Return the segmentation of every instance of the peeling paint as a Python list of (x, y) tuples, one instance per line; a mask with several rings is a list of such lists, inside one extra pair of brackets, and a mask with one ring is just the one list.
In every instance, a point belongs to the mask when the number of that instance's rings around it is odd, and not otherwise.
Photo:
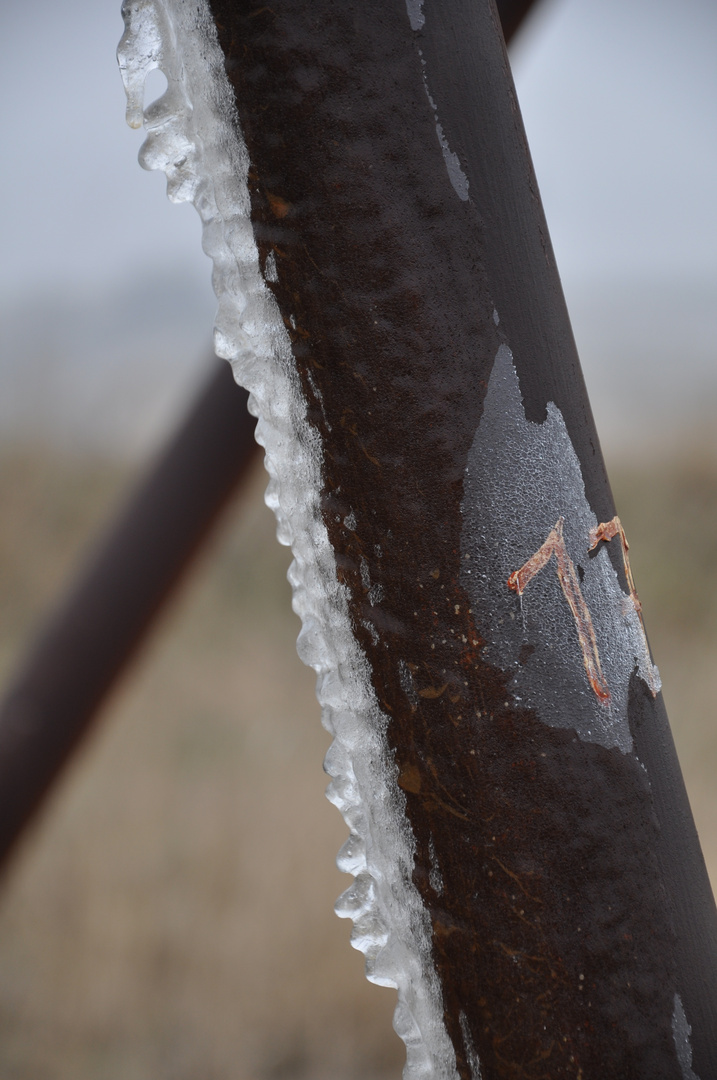
[(450, 181), (458, 197), (465, 202), (469, 197), (469, 182), (462, 168), (457, 154), (451, 150), (443, 130), (442, 124), (436, 120), (436, 131), (443, 155)]
[[(504, 344), (497, 351), (479, 426), (469, 453), (464, 485), (462, 551), (462, 583), (471, 600), (486, 659), (510, 674), (514, 701), (535, 710), (540, 719), (551, 726), (574, 729), (581, 739), (631, 752), (632, 739), (627, 718), (628, 683), (637, 672), (654, 695), (660, 687), (659, 675), (650, 658), (627, 555), (627, 543), (618, 520), (600, 524), (587, 501), (581, 468), (560, 410), (551, 401), (543, 424), (527, 421), (511, 350)], [(624, 593), (605, 546), (612, 537), (620, 535), (629, 593)], [(558, 574), (543, 571), (554, 557)]]
[(425, 23), (425, 16), (423, 12), (423, 0), (406, 0), (406, 4), (412, 31), (417, 31), (421, 30)]
[[(419, 47), (418, 54), (421, 59), (423, 84), (429, 104), (435, 115), (435, 124), (437, 137), (443, 156), (450, 182), (459, 198), (464, 202), (468, 201), (469, 195), (469, 181), (461, 166), (459, 157), (450, 147), (441, 123), (438, 118), (438, 108), (430, 91), (425, 69), (426, 62)], [(406, 4), (411, 28), (415, 32), (420, 31), (425, 24), (425, 15), (422, 9), (423, 0), (406, 0)]]
[(676, 1052), (682, 1075), (683, 1080), (701, 1080), (692, 1068), (693, 1053), (691, 1043), (692, 1029), (688, 1022), (680, 995), (675, 993), (674, 1002), (674, 1009), (672, 1023), (673, 1036)]

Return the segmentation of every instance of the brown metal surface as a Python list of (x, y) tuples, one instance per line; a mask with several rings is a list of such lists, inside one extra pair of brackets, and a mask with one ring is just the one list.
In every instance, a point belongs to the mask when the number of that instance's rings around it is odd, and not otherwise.
[[(25, 659), (0, 708), (0, 776), (12, 777), (0, 801), (0, 863), (79, 741), (112, 684), (116, 680), (202, 539), (210, 532), (218, 514), (257, 455), (252, 438), (253, 423), (245, 413), (246, 394), (236, 388), (226, 365), (219, 365), (146, 479), (143, 486), (106, 535), (91, 567), (68, 591), (61, 610), (54, 613), (40, 641)], [(502, 0), (501, 11), (508, 40), (535, 2)], [(290, 209), (279, 197), (268, 196), (279, 219)]]
[[(451, 0), (428, 7), (422, 32), (412, 34), (404, 0), (367, 0), (359, 5), (281, 0), (268, 7), (241, 0), (211, 0), (249, 152), (252, 213), (262, 264), (273, 252), (279, 280), (270, 285), (283, 313), (313, 424), (323, 440), (323, 514), (349, 600), (355, 634), (369, 662), (418, 848), (413, 879), (432, 918), (434, 959), (443, 990), (446, 1022), (463, 1080), (470, 1080), (472, 1046), (478, 1052), (483, 1078), (683, 1078), (671, 1026), (678, 987), (694, 1030), (695, 1070), (702, 1079), (717, 1074), (714, 907), (660, 702), (635, 679), (629, 713), (638, 755), (582, 741), (573, 731), (548, 726), (512, 699), (507, 674), (485, 662), (480, 649), (491, 631), (461, 586), (462, 486), (496, 350), (507, 341), (513, 350), (529, 421), (543, 422), (549, 400), (559, 406), (581, 463), (588, 500), (599, 522), (615, 516), (494, 9), (486, 2)], [(446, 139), (469, 180), (469, 199), (460, 198), (450, 179), (423, 79), (425, 70)], [(430, 881), (432, 850), (444, 881), (440, 895)], [(624, 583), (621, 551), (614, 542), (609, 553)]]
[[(491, 630), (461, 585), (461, 496), (467, 460), (497, 347), (511, 344), (530, 421), (543, 422), (549, 400), (559, 406), (580, 459), (590, 505), (601, 523), (615, 515), (568, 322), (494, 9), (482, 0), (446, 0), (425, 8), (425, 27), (412, 33), (403, 0), (366, 0), (360, 5), (280, 0), (268, 7), (237, 0), (212, 0), (251, 160), (252, 214), (263, 261), (273, 251), (279, 275), (274, 290), (292, 337), (294, 355), (324, 455), (324, 514), (359, 641), (370, 665), (417, 845), (414, 881), (431, 916), (434, 959), (443, 990), (446, 1023), (462, 1078), (470, 1078), (473, 1047), (479, 1054), (483, 1078), (692, 1078), (678, 1059), (672, 1027), (677, 988), (693, 1028), (694, 1076), (717, 1076), (714, 909), (661, 700), (635, 677), (629, 711), (635, 755), (582, 741), (570, 729), (548, 726), (512, 698), (507, 674), (486, 662), (481, 649)], [(238, 414), (226, 388), (226, 424), (219, 424), (218, 388), (140, 494), (28, 660), (0, 711), (0, 846), (6, 851), (75, 744), (165, 594), (234, 485), (249, 454), (250, 424), (237, 442)], [(443, 132), (470, 184), (465, 201), (451, 184), (422, 75), (426, 69)], [(606, 545), (623, 582), (625, 567), (617, 533)], [(429, 870), (435, 857), (444, 885), (438, 892)]]

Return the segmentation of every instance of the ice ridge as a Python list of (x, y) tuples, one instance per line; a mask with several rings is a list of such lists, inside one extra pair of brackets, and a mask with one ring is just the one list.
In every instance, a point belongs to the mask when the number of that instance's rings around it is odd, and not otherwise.
[[(301, 659), (315, 669), (323, 724), (334, 737), (324, 765), (332, 779), (327, 792), (351, 831), (338, 857), (338, 866), (356, 879), (337, 901), (336, 914), (353, 919), (352, 944), (365, 954), (368, 979), (399, 991), (393, 1026), (408, 1048), (404, 1080), (452, 1080), (457, 1076), (454, 1050), (445, 1030), (441, 989), (432, 959), (430, 918), (411, 879), (416, 849), (386, 738), (386, 718), (378, 706), (367, 661), (352, 632), (346, 591), (338, 582), (334, 555), (320, 511), (322, 452), (318, 436), (307, 420), (306, 405), (293, 362), (289, 338), (275, 300), (262, 275), (249, 214), (248, 155), (243, 143), (215, 26), (206, 0), (128, 0), (122, 10), (126, 28), (117, 53), (127, 96), (127, 120), (133, 128), (145, 124), (147, 136), (139, 155), (142, 167), (165, 171), (169, 199), (193, 202), (203, 222), (203, 248), (213, 261), (213, 285), (219, 302), (214, 337), (216, 354), (231, 361), (236, 379), (250, 391), (249, 409), (258, 418), (256, 437), (265, 450), (265, 464), (270, 477), (265, 500), (277, 515), (279, 541), (291, 545), (294, 559), (288, 575), (293, 588), (293, 607), (303, 622), (297, 645)], [(144, 80), (153, 68), (160, 68), (169, 82), (165, 94), (144, 111)]]

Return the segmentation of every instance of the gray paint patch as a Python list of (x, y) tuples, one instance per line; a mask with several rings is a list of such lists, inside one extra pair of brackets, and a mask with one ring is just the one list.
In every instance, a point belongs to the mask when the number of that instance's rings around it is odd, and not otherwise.
[(461, 168), (459, 158), (450, 148), (440, 123), (436, 121), (436, 129), (450, 181), (458, 197), (463, 201), (467, 201), (469, 196), (468, 190), (469, 184), (467, 177)]
[[(436, 131), (450, 182), (459, 198), (463, 201), (467, 201), (469, 197), (469, 181), (462, 169), (458, 155), (451, 150), (441, 124), (436, 116)], [(423, 0), (406, 0), (409, 21), (413, 31), (421, 30), (425, 23), (425, 16), (422, 9)], [(433, 112), (437, 114), (437, 106), (430, 92), (425, 70), (426, 64), (421, 48), (418, 52), (421, 59), (423, 81), (426, 95)]]
[(692, 1061), (693, 1053), (690, 1041), (692, 1030), (687, 1020), (680, 994), (675, 994), (674, 1001), (674, 1009), (672, 1023), (673, 1037), (679, 1064), (681, 1069), (683, 1080), (701, 1080), (692, 1068)]
[[(462, 584), (471, 599), (476, 625), (485, 640), (484, 659), (508, 673), (514, 700), (536, 711), (541, 720), (551, 726), (575, 729), (581, 739), (628, 752), (633, 748), (627, 717), (628, 683), (635, 670), (654, 693), (659, 689), (659, 676), (649, 657), (639, 612), (632, 594), (623, 592), (603, 542), (594, 543), (598, 522), (587, 501), (581, 469), (562, 416), (555, 404), (549, 403), (544, 424), (527, 421), (510, 348), (502, 344), (497, 353), (487, 390), (483, 415), (469, 453), (464, 486), (462, 556)], [(515, 575), (523, 567), (522, 592)]]
[(414, 31), (419, 31), (425, 23), (425, 16), (423, 12), (423, 0), (406, 0), (406, 4), (411, 28)]

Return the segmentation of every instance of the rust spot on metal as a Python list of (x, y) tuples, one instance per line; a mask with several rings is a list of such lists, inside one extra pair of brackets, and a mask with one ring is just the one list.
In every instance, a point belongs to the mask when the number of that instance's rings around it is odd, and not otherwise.
[(428, 687), (419, 691), (419, 696), (423, 698), (434, 699), (441, 697), (448, 687), (448, 683), (446, 683), (440, 687)]
[(610, 692), (603, 674), (592, 619), (581, 590), (578, 576), (565, 544), (563, 533), (564, 518), (560, 517), (543, 544), (526, 562), (521, 568), (510, 575), (507, 586), (521, 596), (526, 586), (547, 564), (554, 555), (557, 566), (557, 573), (561, 588), (571, 610), (575, 623), (585, 668), (590, 684), (601, 703), (608, 704), (610, 700)]
[(421, 774), (418, 768), (412, 764), (408, 764), (399, 772), (398, 782), (399, 786), (405, 791), (417, 794), (421, 792)]
[(363, 443), (359, 443), (361, 449), (364, 454), (369, 461), (377, 467), (381, 467), (378, 459), (369, 453)]
[(539, 898), (530, 894), (524, 886), (518, 874), (508, 868), (496, 855), (490, 857), (500, 868), (504, 873), (514, 881), (516, 885), (527, 899), (539, 904), (543, 902)]
[(285, 218), (291, 208), (291, 204), (282, 198), (267, 191), (266, 196), (268, 202), (271, 210), (274, 216), (279, 219)]

